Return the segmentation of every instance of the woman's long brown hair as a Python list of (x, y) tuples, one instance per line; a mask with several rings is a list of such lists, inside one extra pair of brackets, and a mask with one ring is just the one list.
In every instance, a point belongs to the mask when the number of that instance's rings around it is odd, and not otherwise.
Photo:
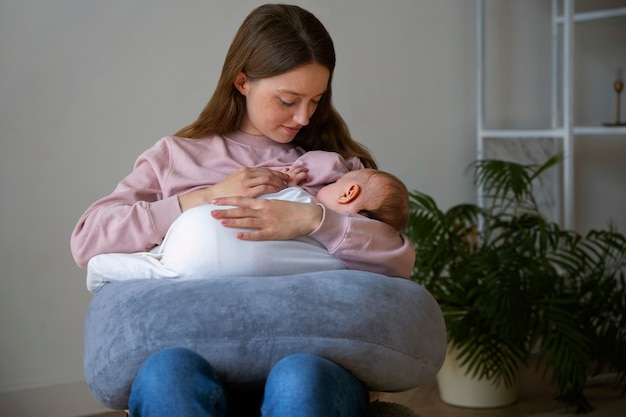
[(268, 78), (285, 73), (305, 65), (315, 63), (326, 67), (330, 73), (327, 89), (309, 123), (297, 134), (292, 143), (307, 150), (321, 150), (337, 152), (345, 158), (357, 156), (367, 167), (376, 168), (376, 163), (368, 149), (353, 139), (345, 122), (332, 105), (332, 77), (335, 66), (335, 52), (332, 40), (326, 29), (314, 15), (298, 6), (279, 4), (266, 4), (255, 9), (247, 16), (235, 36), (228, 51), (218, 84), (212, 97), (195, 121), (179, 131), (174, 135), (187, 138), (200, 138), (215, 134), (222, 135), (238, 130), (242, 123), (245, 112), (245, 97), (240, 94), (234, 86), (234, 81), (237, 74), (242, 72), (252, 79)]

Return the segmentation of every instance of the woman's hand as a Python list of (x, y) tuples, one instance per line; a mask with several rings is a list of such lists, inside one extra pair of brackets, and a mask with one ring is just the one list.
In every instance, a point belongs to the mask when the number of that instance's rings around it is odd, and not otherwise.
[(303, 182), (309, 181), (308, 168), (301, 166), (296, 167), (286, 168), (281, 171), (289, 176), (288, 186), (297, 186)]
[(248, 168), (244, 167), (239, 169), (218, 183), (210, 187), (204, 189), (193, 191), (189, 193), (178, 197), (181, 210), (184, 211), (196, 206), (212, 203), (214, 199), (222, 197), (234, 196), (255, 197), (265, 194), (277, 192), (285, 188), (290, 180), (290, 176), (285, 173), (266, 168)]
[(318, 228), (322, 220), (323, 210), (318, 204), (293, 202), (280, 200), (270, 200), (241, 197), (226, 197), (216, 199), (212, 203), (216, 205), (229, 205), (237, 207), (223, 210), (212, 210), (213, 218), (219, 219), (221, 224), (226, 227), (257, 229), (247, 232), (237, 232), (237, 238), (244, 240), (286, 240), (306, 235)]

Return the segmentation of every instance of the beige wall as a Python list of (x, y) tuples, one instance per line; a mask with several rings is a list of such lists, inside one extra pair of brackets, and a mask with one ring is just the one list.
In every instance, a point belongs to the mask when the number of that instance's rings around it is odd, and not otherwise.
[[(82, 382), (82, 324), (90, 295), (85, 289), (84, 272), (74, 265), (69, 252), (69, 233), (88, 204), (109, 192), (130, 169), (136, 156), (160, 137), (171, 133), (195, 118), (207, 100), (217, 80), (225, 52), (239, 23), (259, 1), (201, 0), (170, 1), (160, 0), (110, 1), (60, 0), (0, 1), (0, 334), (0, 410), (15, 410), (15, 415), (58, 415), (62, 417), (97, 410), (97, 405), (87, 399), (80, 410), (48, 406), (44, 403), (65, 400), (54, 391), (73, 392)], [(387, 3), (374, 0), (311, 0), (294, 2), (312, 10), (325, 24), (335, 40), (338, 57), (334, 88), (335, 103), (351, 127), (353, 135), (373, 150), (382, 168), (396, 173), (412, 188), (433, 194), (444, 207), (475, 198), (465, 168), (475, 157), (474, 2), (469, 0), (395, 0)], [(606, 143), (607, 150), (593, 148), (589, 179), (592, 190), (609, 186), (609, 194), (625, 196), (623, 174), (599, 163), (605, 155), (624, 166), (626, 140)], [(523, 90), (519, 115), (543, 121), (531, 101), (542, 98), (543, 91), (515, 84)], [(543, 9), (533, 0), (534, 7), (522, 8), (528, 23), (516, 27), (520, 33), (536, 37)], [(607, 108), (606, 93), (593, 94), (589, 108)], [(584, 208), (591, 222), (606, 223), (605, 212)], [(517, 70), (519, 77), (537, 76), (542, 87), (548, 74)], [(522, 64), (532, 68), (539, 64), (525, 60)], [(599, 65), (608, 72), (613, 62)], [(626, 230), (626, 222), (622, 214), (621, 227)], [(498, 98), (507, 94), (497, 90)]]

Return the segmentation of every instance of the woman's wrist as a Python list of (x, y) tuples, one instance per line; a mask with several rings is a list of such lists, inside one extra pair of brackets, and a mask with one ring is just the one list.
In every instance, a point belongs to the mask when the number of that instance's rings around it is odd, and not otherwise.
[(210, 193), (210, 187), (205, 189), (193, 191), (189, 193), (183, 195), (179, 195), (178, 198), (179, 204), (182, 212), (194, 207), (210, 203), (214, 198), (211, 192)]
[(321, 204), (311, 204), (312, 208), (311, 212), (311, 216), (309, 219), (309, 231), (305, 234), (309, 235), (319, 229), (322, 223), (324, 217), (324, 213), (325, 209)]

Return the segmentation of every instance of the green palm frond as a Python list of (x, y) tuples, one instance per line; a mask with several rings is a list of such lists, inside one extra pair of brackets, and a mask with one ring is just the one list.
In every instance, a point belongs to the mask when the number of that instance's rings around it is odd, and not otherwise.
[(543, 173), (562, 161), (562, 156), (558, 154), (551, 157), (541, 165), (531, 164), (522, 164), (514, 162), (494, 159), (490, 159), (475, 161), (472, 165), (474, 169), (474, 185), (483, 191), (485, 197), (492, 200), (494, 207), (498, 206), (508, 208), (514, 207), (537, 211), (537, 206), (533, 192), (533, 183)]
[(412, 279), (424, 285), (440, 303), (446, 322), (449, 343), (459, 349), (460, 359), (476, 377), (489, 379), (508, 386), (514, 382), (520, 366), (524, 366), (536, 348), (539, 363), (549, 374), (560, 398), (582, 413), (592, 409), (582, 392), (588, 376), (597, 369), (610, 368), (616, 371), (623, 383), (626, 377), (626, 237), (611, 225), (605, 230), (592, 230), (586, 235), (561, 228), (540, 213), (532, 190), (542, 174), (562, 161), (562, 155), (555, 155), (541, 164), (526, 164), (496, 160), (477, 161), (473, 164), (475, 185), (484, 193), (485, 205), (460, 204), (443, 211), (432, 197), (417, 191), (410, 192), (410, 217), (407, 235), (414, 243), (416, 258)]

